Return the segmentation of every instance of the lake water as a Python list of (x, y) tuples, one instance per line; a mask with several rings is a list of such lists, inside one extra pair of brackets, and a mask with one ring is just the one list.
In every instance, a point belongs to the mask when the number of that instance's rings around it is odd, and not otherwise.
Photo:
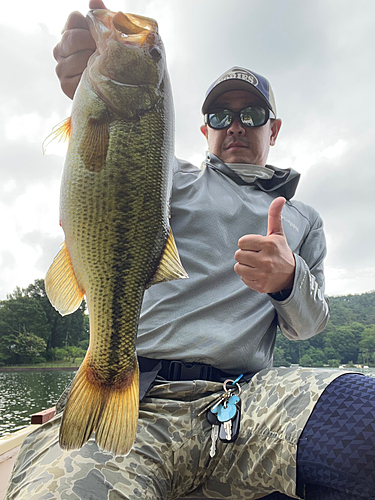
[(73, 378), (77, 371), (49, 370), (46, 371), (0, 372), (0, 437), (10, 432), (13, 432), (30, 425), (30, 416), (42, 410), (47, 409), (55, 405), (60, 395)]
[[(30, 424), (30, 417), (32, 414), (51, 407), (55, 405), (60, 395), (73, 378), (77, 371), (51, 370), (48, 371), (0, 372), (0, 437), (8, 433), (24, 428)], [(357, 370), (371, 376), (375, 376), (375, 368)]]

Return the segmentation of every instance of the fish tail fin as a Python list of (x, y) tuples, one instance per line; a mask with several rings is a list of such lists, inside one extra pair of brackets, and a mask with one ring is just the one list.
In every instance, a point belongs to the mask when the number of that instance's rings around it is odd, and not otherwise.
[(135, 359), (134, 368), (123, 374), (120, 381), (106, 385), (98, 381), (85, 358), (74, 380), (63, 415), (60, 430), (59, 442), (62, 449), (77, 449), (82, 447), (90, 438), (95, 430), (95, 440), (100, 448), (118, 455), (128, 455), (136, 436), (139, 406), (139, 372), (137, 360)]

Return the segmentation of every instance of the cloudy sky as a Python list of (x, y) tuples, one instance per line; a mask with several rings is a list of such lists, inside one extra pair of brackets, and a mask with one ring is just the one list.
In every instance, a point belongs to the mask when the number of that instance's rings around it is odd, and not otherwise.
[[(328, 255), (326, 261), (327, 293), (332, 296), (375, 290), (375, 157), (374, 80), (375, 32), (374, 28), (375, 4), (372, 0), (206, 0), (109, 0), (106, 5), (113, 10), (142, 14), (157, 19), (165, 46), (174, 95), (176, 114), (176, 155), (200, 165), (205, 153), (205, 141), (199, 130), (201, 123), (200, 107), (207, 87), (221, 74), (234, 65), (244, 66), (266, 76), (272, 83), (283, 124), (276, 146), (272, 149), (269, 163), (285, 168), (291, 166), (303, 174), (296, 198), (314, 206), (324, 218), (328, 243)], [(70, 114), (71, 101), (61, 92), (55, 72), (52, 53), (68, 14), (75, 9), (86, 14), (89, 1), (65, 0), (60, 2), (20, 0), (3, 8), (0, 24), (1, 79), (0, 86), (0, 300), (18, 286), (23, 287), (44, 276), (63, 239), (59, 223), (59, 185), (63, 162), (62, 152), (57, 149), (43, 157), (41, 144), (54, 126)]]

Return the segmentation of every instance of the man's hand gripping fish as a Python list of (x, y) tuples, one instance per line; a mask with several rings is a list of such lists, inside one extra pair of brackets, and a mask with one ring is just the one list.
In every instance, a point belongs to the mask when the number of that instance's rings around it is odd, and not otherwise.
[(95, 440), (102, 449), (121, 455), (128, 453), (134, 443), (137, 427), (139, 400), (138, 366), (135, 346), (140, 310), (145, 288), (157, 282), (188, 277), (181, 264), (169, 226), (169, 199), (173, 159), (173, 105), (163, 46), (154, 20), (134, 15), (95, 9), (86, 16), (98, 48), (90, 59), (74, 98), (72, 115), (54, 135), (69, 135), (69, 144), (61, 185), (61, 224), (65, 233), (65, 242), (46, 275), (46, 290), (51, 303), (63, 315), (75, 312), (86, 294), (90, 321), (90, 344), (84, 360), (74, 380), (63, 415), (60, 432), (60, 446), (66, 449), (80, 448), (95, 433)]

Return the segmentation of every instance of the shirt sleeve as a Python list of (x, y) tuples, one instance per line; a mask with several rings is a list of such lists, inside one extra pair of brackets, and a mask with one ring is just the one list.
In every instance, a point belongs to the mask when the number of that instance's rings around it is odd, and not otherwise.
[(315, 221), (300, 249), (299, 254), (294, 254), (296, 264), (294, 281), (292, 290), (285, 300), (278, 300), (270, 295), (270, 299), (278, 314), (278, 324), (284, 336), (291, 340), (305, 340), (323, 331), (329, 319), (329, 302), (324, 293), (324, 272), (323, 263), (326, 253), (326, 243), (322, 219), (318, 216)]

